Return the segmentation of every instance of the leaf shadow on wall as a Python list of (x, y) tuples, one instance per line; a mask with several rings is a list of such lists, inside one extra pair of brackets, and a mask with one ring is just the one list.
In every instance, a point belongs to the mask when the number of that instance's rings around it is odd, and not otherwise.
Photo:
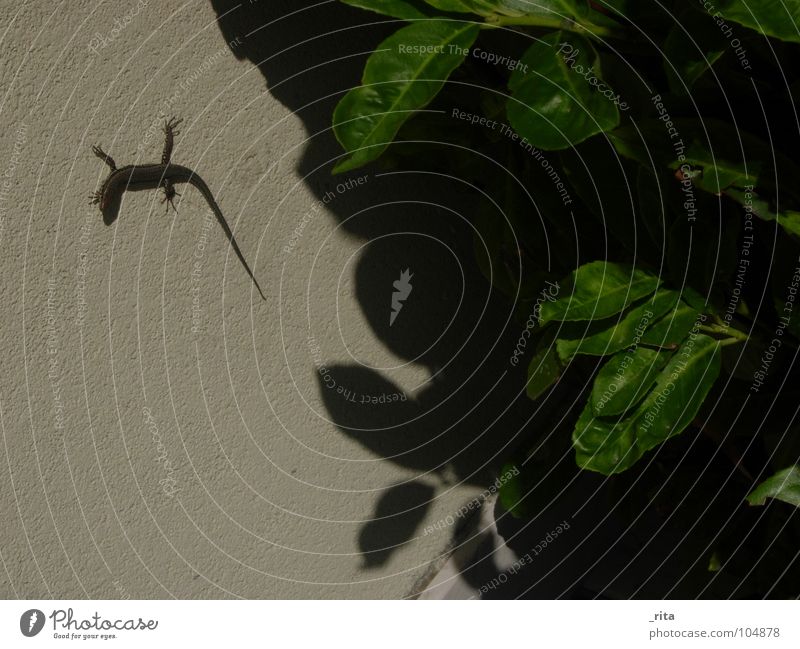
[[(520, 332), (508, 311), (508, 304), (494, 294), (476, 266), (469, 218), (476, 196), (457, 181), (437, 176), (373, 176), (364, 188), (338, 196), (327, 208), (344, 231), (368, 243), (355, 266), (355, 295), (370, 329), (394, 355), (425, 369), (430, 379), (418, 386), (399, 386), (383, 372), (355, 363), (327, 365), (331, 374), (349, 393), (380, 399), (380, 395), (402, 394), (405, 400), (389, 403), (353, 403), (320, 381), (320, 393), (330, 417), (343, 433), (381, 457), (419, 473), (416, 481), (388, 488), (376, 506), (374, 520), (364, 526), (359, 540), (368, 567), (385, 563), (393, 549), (412, 538), (432, 501), (433, 489), (459, 482), (486, 486), (534, 410), (524, 394), (524, 368), (512, 368), (507, 360)], [(343, 93), (359, 81), (366, 57), (380, 41), (402, 24), (336, 2), (320, 3), (305, 0), (241, 3), (231, 0), (212, 0), (223, 36), (236, 56), (259, 67), (271, 95), (301, 119), (310, 137), (297, 170), (318, 199), (344, 178), (330, 176), (331, 168), (342, 152), (330, 129), (332, 111)], [(413, 288), (395, 322), (390, 324), (392, 286), (405, 268), (411, 268)], [(382, 204), (381, 208), (352, 216), (366, 205)]]

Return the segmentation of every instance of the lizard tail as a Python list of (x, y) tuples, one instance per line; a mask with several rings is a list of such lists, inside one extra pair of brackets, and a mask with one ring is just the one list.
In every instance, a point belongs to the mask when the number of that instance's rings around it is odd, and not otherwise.
[(217, 220), (223, 229), (230, 244), (239, 260), (245, 269), (258, 291), (262, 299), (266, 301), (266, 298), (258, 282), (246, 261), (225, 218), (215, 200), (210, 190), (204, 181), (197, 174), (193, 174), (186, 180), (201, 192), (214, 213)]

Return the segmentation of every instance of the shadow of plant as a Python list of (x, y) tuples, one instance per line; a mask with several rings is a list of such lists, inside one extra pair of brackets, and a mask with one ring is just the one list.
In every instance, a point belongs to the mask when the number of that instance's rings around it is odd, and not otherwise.
[[(453, 179), (428, 175), (397, 175), (377, 177), (359, 194), (359, 204), (381, 204), (379, 212), (370, 211), (353, 217), (347, 195), (327, 206), (344, 230), (368, 242), (356, 266), (356, 297), (369, 326), (391, 352), (405, 361), (424, 368), (429, 378), (418, 386), (399, 386), (381, 372), (356, 364), (326, 365), (337, 385), (346, 387), (344, 394), (328, 388), (319, 374), (319, 392), (332, 419), (344, 433), (378, 455), (420, 474), (417, 481), (388, 487), (358, 539), (368, 566), (381, 565), (396, 547), (413, 537), (438, 486), (459, 482), (486, 485), (531, 413), (531, 403), (520, 393), (522, 368), (511, 368), (507, 360), (520, 328), (510, 318), (508, 304), (497, 298), (476, 266), (470, 222), (458, 216), (474, 208), (475, 194)], [(300, 118), (309, 134), (328, 133), (311, 138), (297, 170), (320, 199), (331, 183), (330, 170), (341, 150), (330, 129), (331, 115), (338, 100), (360, 77), (367, 54), (398, 25), (336, 2), (322, 3), (299, 0), (239, 4), (234, 0), (212, 0), (225, 41), (238, 43), (232, 52), (259, 67), (273, 96)], [(413, 290), (390, 325), (393, 285), (404, 269), (411, 269)], [(403, 401), (354, 403), (347, 396), (368, 397), (403, 394)]]

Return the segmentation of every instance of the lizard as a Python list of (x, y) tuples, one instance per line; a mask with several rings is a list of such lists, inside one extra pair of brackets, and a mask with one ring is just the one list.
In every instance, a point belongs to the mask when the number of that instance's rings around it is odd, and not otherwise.
[(167, 210), (171, 207), (177, 212), (174, 202), (175, 196), (181, 196), (175, 189), (176, 183), (189, 183), (200, 191), (223, 229), (232, 248), (253, 282), (262, 298), (266, 299), (256, 279), (247, 263), (221, 210), (208, 186), (202, 178), (190, 168), (172, 163), (171, 159), (175, 137), (180, 133), (175, 128), (184, 120), (173, 118), (165, 121), (164, 127), (165, 141), (161, 163), (129, 165), (118, 167), (113, 159), (98, 145), (92, 146), (92, 152), (107, 164), (111, 170), (98, 191), (90, 194), (90, 204), (97, 204), (104, 215), (112, 211), (111, 222), (116, 216), (122, 195), (126, 191), (164, 188), (165, 195), (161, 202), (168, 203)]

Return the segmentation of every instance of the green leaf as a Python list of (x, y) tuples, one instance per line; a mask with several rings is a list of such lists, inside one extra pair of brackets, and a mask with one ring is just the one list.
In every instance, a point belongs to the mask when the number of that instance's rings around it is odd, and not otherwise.
[(713, 305), (709, 303), (707, 303), (706, 298), (697, 291), (689, 286), (685, 286), (682, 290), (682, 301), (697, 311), (697, 313), (715, 313), (716, 311)]
[(627, 349), (616, 354), (603, 366), (595, 379), (590, 397), (590, 403), (594, 415), (607, 417), (621, 414), (637, 405), (653, 387), (657, 374), (670, 358), (671, 352), (636, 347), (635, 349)]
[(534, 400), (541, 396), (546, 390), (560, 378), (563, 368), (559, 360), (552, 336), (545, 335), (541, 340), (536, 352), (532, 358), (528, 368), (527, 395)]
[(777, 473), (763, 482), (751, 493), (746, 497), (750, 505), (764, 505), (767, 498), (777, 499), (800, 508), (800, 466), (795, 465)]
[(723, 0), (720, 4), (719, 10), (724, 18), (738, 23), (766, 35), (771, 36), (785, 41), (800, 42), (800, 33), (797, 29), (800, 25), (800, 0)]
[(424, 12), (420, 7), (421, 3), (415, 0), (340, 0), (344, 3), (359, 8), (372, 11), (380, 14), (407, 20), (425, 19), (430, 17), (430, 14)]
[(549, 321), (576, 321), (606, 318), (620, 312), (633, 302), (654, 292), (661, 282), (657, 277), (646, 271), (635, 269), (628, 265), (602, 261), (597, 261), (580, 266), (565, 280), (562, 292), (569, 293), (554, 301), (543, 303), (540, 312), (540, 319), (543, 324)]
[(638, 424), (637, 433), (640, 445), (645, 450), (655, 447), (670, 437), (680, 433), (694, 418), (707, 394), (719, 374), (721, 363), (720, 347), (718, 341), (703, 334), (691, 334), (683, 342), (659, 376), (654, 391), (644, 403), (645, 408)]
[(686, 94), (691, 91), (691, 87), (726, 51), (729, 46), (724, 34), (708, 15), (688, 7), (678, 18), (668, 34), (663, 46), (664, 54), (664, 68), (667, 75), (670, 87), (675, 94)]
[(781, 212), (771, 208), (768, 201), (761, 199), (753, 192), (732, 187), (725, 190), (725, 194), (747, 209), (751, 210), (757, 217), (767, 222), (776, 221), (787, 233), (800, 236), (800, 212), (792, 211), (789, 210)]
[[(615, 97), (616, 93), (602, 81), (598, 57), (591, 44), (580, 36), (559, 31), (546, 35), (527, 50), (521, 60), (522, 66), (514, 71), (509, 81), (511, 96), (507, 103), (507, 116), (513, 128), (531, 144), (542, 149), (565, 149), (598, 133), (615, 128), (619, 123), (619, 113), (613, 101), (602, 93)], [(590, 80), (595, 78), (597, 87)]]
[(537, 15), (548, 16), (561, 20), (574, 17), (583, 11), (579, 7), (580, 3), (573, 0), (489, 0), (489, 4), (493, 5), (493, 13), (509, 16), (532, 16)]
[(474, 11), (473, 7), (475, 3), (468, 0), (425, 0), (426, 3), (439, 10), (457, 13), (473, 13)]
[(624, 16), (628, 14), (634, 6), (639, 4), (634, 0), (600, 0), (596, 4), (605, 11), (611, 13), (617, 13)]
[(579, 470), (571, 459), (569, 451), (569, 439), (567, 435), (553, 434), (546, 439), (538, 441), (534, 448), (524, 453), (517, 452), (510, 462), (505, 464), (499, 476), (501, 484), (498, 495), (499, 503), (516, 518), (539, 515), (563, 497), (565, 485), (572, 484), (578, 476)]
[(673, 161), (669, 167), (678, 171), (685, 163), (691, 166), (692, 170), (689, 174), (693, 184), (700, 189), (715, 194), (719, 194), (729, 187), (743, 187), (757, 184), (761, 164), (757, 161), (751, 161), (747, 164), (722, 158), (718, 152), (713, 153), (704, 145), (694, 141), (688, 148), (685, 162)]
[(633, 413), (621, 418), (595, 417), (590, 401), (580, 416), (573, 432), (573, 442), (576, 452), (576, 461), (580, 467), (608, 475), (626, 470), (641, 458), (644, 453), (683, 431), (693, 420), (719, 373), (721, 363), (718, 341), (702, 334), (693, 334), (685, 341), (658, 375), (655, 387)]
[(622, 317), (608, 321), (593, 321), (588, 327), (575, 325), (564, 327), (559, 334), (557, 346), (559, 356), (564, 362), (576, 354), (597, 355), (601, 356), (615, 353), (636, 343), (645, 332), (648, 326), (664, 314), (674, 308), (679, 298), (679, 293), (669, 290), (659, 290), (653, 297), (627, 311)]
[[(791, 192), (791, 185), (800, 175), (800, 169), (789, 159), (763, 140), (727, 122), (711, 118), (700, 120), (670, 118), (675, 101), (662, 100), (651, 102), (660, 119), (640, 120), (635, 126), (623, 126), (609, 133), (609, 139), (621, 155), (631, 158), (646, 167), (665, 165), (674, 170), (684, 163), (696, 168), (690, 176), (698, 187), (715, 194), (730, 184), (737, 186), (768, 180), (777, 171), (772, 162), (774, 156), (787, 191)], [(681, 151), (685, 160), (678, 159)]]
[(641, 343), (664, 347), (677, 346), (686, 337), (693, 327), (699, 315), (699, 311), (682, 300), (676, 304), (674, 309), (653, 324), (641, 338)]
[(351, 156), (335, 166), (334, 174), (360, 167), (378, 157), (390, 143), (403, 123), (416, 111), (427, 105), (441, 89), (452, 71), (462, 63), (479, 30), (478, 25), (446, 20), (428, 20), (411, 24), (399, 30), (383, 42), (367, 61), (361, 85), (347, 93), (335, 108), (333, 126), (337, 139)]
[(548, 16), (559, 21), (572, 17), (583, 12), (578, 9), (579, 0), (538, 0), (534, 2), (530, 0), (424, 0), (430, 5), (442, 11), (461, 13), (474, 13), (484, 16), (500, 15), (517, 17), (522, 16)]
[[(525, 482), (520, 476), (519, 471), (515, 465), (511, 463), (506, 463), (501, 470), (501, 475), (510, 477), (501, 483), (498, 495), (498, 498), (502, 506), (516, 518), (523, 516), (523, 511), (521, 506), (524, 501), (527, 492)], [(516, 475), (513, 474), (516, 468)]]

